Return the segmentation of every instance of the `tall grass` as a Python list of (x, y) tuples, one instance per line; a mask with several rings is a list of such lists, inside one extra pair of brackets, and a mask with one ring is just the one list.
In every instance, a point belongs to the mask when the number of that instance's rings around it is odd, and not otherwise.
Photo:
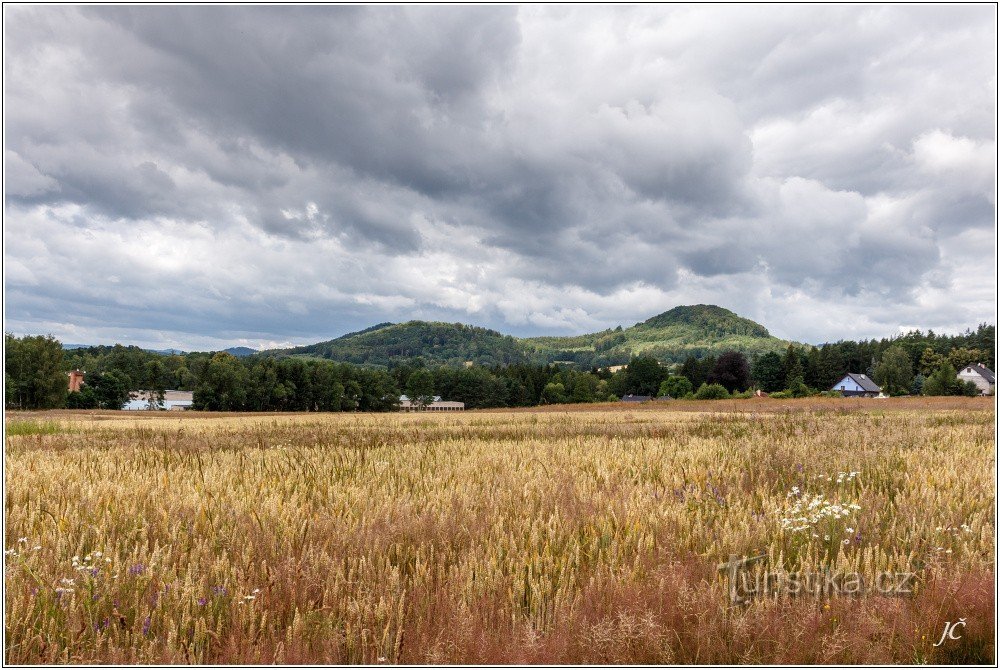
[[(358, 415), (110, 420), (64, 416), (78, 431), (31, 437), (8, 430), (6, 571), (7, 663), (833, 663), (992, 662), (995, 502), (993, 412), (971, 402), (965, 410), (878, 412), (678, 413), (665, 410), (431, 415)], [(919, 589), (908, 598), (764, 598), (733, 608), (718, 563), (731, 555), (762, 554), (776, 567), (802, 570), (919, 571)], [(800, 511), (816, 496), (848, 513), (810, 518)], [(966, 619), (963, 638), (934, 648), (945, 622)]]
[(11, 436), (40, 435), (49, 435), (58, 433), (62, 431), (61, 425), (54, 421), (39, 421), (27, 419), (12, 419), (5, 422), (5, 434)]

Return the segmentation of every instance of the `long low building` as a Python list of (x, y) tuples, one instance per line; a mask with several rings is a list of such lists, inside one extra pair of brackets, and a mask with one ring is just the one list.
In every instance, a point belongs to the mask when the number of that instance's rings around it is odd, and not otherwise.
[[(169, 410), (183, 410), (190, 409), (193, 404), (193, 392), (189, 391), (168, 390), (164, 392), (164, 402), (156, 409)], [(131, 393), (129, 401), (121, 409), (137, 411), (150, 409), (150, 391), (140, 390)]]
[(432, 403), (422, 406), (412, 402), (406, 395), (400, 396), (399, 406), (401, 411), (433, 411), (437, 412), (446, 411), (463, 411), (465, 408), (465, 403), (456, 401), (443, 401), (440, 396), (435, 396)]

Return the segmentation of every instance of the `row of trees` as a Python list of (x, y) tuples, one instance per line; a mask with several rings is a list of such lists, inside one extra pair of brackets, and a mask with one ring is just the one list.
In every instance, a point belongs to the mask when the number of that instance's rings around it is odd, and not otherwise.
[[(207, 410), (252, 411), (386, 411), (394, 408), (401, 393), (426, 404), (436, 395), (466, 403), (467, 408), (532, 406), (537, 404), (606, 401), (630, 394), (681, 397), (742, 393), (752, 388), (798, 396), (828, 389), (847, 372), (867, 373), (889, 394), (969, 394), (973, 390), (958, 382), (955, 370), (977, 361), (994, 368), (993, 326), (982, 326), (974, 333), (944, 337), (916, 332), (888, 341), (839, 342), (816, 347), (789, 346), (782, 354), (768, 352), (749, 359), (741, 352), (726, 352), (719, 356), (689, 356), (678, 366), (664, 366), (653, 357), (634, 357), (625, 368), (613, 374), (606, 369), (580, 370), (571, 365), (517, 363), (487, 367), (431, 367), (419, 358), (378, 368), (298, 358), (253, 357), (240, 359), (225, 353), (199, 353), (167, 355), (119, 345), (63, 351), (61, 344), (50, 336), (6, 337), (5, 391), (7, 408), (120, 408), (133, 390), (144, 389), (158, 395), (168, 388), (194, 391), (194, 407)], [(86, 370), (86, 383), (81, 392), (67, 395), (66, 372), (72, 369)]]

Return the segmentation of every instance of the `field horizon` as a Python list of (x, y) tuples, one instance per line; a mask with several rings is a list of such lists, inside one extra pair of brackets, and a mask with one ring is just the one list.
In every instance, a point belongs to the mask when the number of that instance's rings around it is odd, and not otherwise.
[[(882, 400), (817, 399), (690, 402), (439, 414), (238, 414), (151, 412), (11, 412), (7, 414), (6, 663), (990, 663), (994, 657), (995, 422), (991, 398), (887, 399)], [(737, 603), (723, 563), (734, 557), (764, 556), (768, 571), (808, 574), (853, 573), (870, 586), (884, 573), (915, 575), (907, 593), (749, 593), (743, 581)], [(944, 624), (964, 619), (963, 636), (935, 647)]]

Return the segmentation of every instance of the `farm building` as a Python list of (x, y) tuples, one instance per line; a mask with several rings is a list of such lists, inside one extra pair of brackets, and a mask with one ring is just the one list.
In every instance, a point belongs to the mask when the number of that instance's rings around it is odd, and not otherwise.
[(971, 364), (961, 369), (958, 373), (958, 378), (964, 382), (970, 381), (976, 385), (980, 392), (980, 395), (988, 395), (995, 390), (995, 373), (991, 370), (987, 368), (980, 362), (975, 364)]
[(410, 400), (407, 395), (401, 395), (399, 404), (401, 411), (462, 411), (466, 408), (464, 402), (452, 401), (443, 401), (440, 396), (434, 396), (433, 402), (421, 408)]
[[(189, 391), (166, 390), (164, 393), (164, 401), (162, 405), (159, 409), (177, 411), (190, 409), (193, 404), (193, 392)], [(149, 410), (150, 406), (151, 392), (144, 390), (140, 390), (131, 393), (129, 401), (124, 405), (122, 409), (127, 410)]]
[(881, 393), (881, 388), (872, 380), (864, 374), (852, 373), (847, 373), (844, 377), (831, 387), (831, 391), (839, 391), (846, 397), (878, 397)]

